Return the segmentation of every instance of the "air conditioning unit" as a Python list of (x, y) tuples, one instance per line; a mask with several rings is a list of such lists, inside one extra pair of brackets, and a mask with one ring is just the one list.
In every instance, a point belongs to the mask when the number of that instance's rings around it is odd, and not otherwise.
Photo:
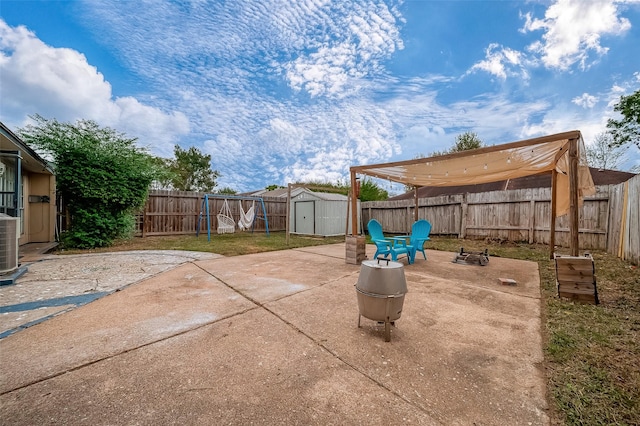
[(18, 268), (18, 254), (19, 222), (19, 218), (12, 217), (5, 214), (0, 213), (0, 275), (11, 273)]

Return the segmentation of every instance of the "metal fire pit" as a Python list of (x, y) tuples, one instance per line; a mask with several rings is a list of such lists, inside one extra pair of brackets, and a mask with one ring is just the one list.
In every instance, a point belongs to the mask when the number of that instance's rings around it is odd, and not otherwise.
[(401, 263), (390, 261), (386, 259), (376, 259), (378, 260), (363, 261), (358, 281), (355, 285), (359, 309), (358, 326), (360, 328), (362, 316), (371, 320), (385, 323), (385, 341), (390, 342), (390, 326), (395, 324), (395, 320), (400, 319), (405, 295), (408, 291), (404, 271), (404, 267)]
[(489, 258), (488, 249), (485, 249), (484, 252), (466, 252), (462, 247), (459, 253), (455, 255), (454, 259), (452, 261), (453, 263), (470, 264), (477, 264), (482, 266), (486, 266), (489, 262)]

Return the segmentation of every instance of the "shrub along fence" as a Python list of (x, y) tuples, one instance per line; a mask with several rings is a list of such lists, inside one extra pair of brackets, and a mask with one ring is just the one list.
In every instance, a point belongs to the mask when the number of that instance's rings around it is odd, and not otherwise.
[[(528, 189), (460, 194), (418, 199), (418, 218), (430, 220), (432, 227), (431, 235), (453, 235), (463, 238), (479, 239), (484, 238), (534, 243), (549, 244), (550, 238), (551, 204), (551, 188)], [(581, 249), (602, 249), (638, 264), (640, 260), (640, 229), (639, 208), (640, 174), (625, 183), (597, 187), (595, 196), (586, 197), (579, 213), (579, 245)], [(378, 219), (386, 233), (408, 233), (414, 220), (415, 201), (411, 200), (362, 202), (362, 218), (364, 225), (371, 219)], [(567, 216), (556, 219), (556, 245), (569, 246), (569, 225)]]

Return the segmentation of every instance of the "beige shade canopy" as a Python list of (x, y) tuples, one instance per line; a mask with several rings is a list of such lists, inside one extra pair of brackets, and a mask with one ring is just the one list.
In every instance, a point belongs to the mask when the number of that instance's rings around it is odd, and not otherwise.
[(569, 211), (570, 182), (569, 177), (569, 150), (571, 140), (577, 141), (577, 154), (578, 160), (577, 187), (579, 204), (584, 196), (595, 194), (595, 187), (586, 160), (584, 145), (580, 132), (578, 130), (553, 135), (440, 156), (388, 163), (351, 167), (352, 178), (355, 174), (368, 175), (416, 187), (429, 186), (452, 186), (478, 184), (505, 180), (553, 171), (557, 171), (557, 193), (556, 216), (561, 216)]

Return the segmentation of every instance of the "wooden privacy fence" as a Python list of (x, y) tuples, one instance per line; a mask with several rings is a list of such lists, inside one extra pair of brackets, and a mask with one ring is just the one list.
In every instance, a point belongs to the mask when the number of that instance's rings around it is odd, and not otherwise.
[(640, 175), (637, 175), (625, 183), (616, 186), (612, 193), (612, 207), (615, 212), (614, 219), (610, 231), (610, 236), (607, 249), (610, 253), (617, 254), (620, 258), (628, 260), (637, 265), (640, 264)]
[[(150, 192), (149, 197), (143, 211), (137, 215), (136, 236), (179, 235), (184, 234), (195, 235), (205, 193), (179, 191), (155, 190)], [(270, 197), (263, 197), (270, 231), (284, 231), (286, 226), (286, 199)], [(225, 199), (209, 199), (210, 220), (212, 232), (216, 232), (217, 226), (217, 216), (223, 205)], [(239, 200), (227, 200), (233, 218), (239, 221), (240, 213)], [(263, 220), (256, 219), (254, 231), (265, 232), (265, 224)], [(200, 231), (206, 233), (207, 229), (206, 218), (203, 211), (202, 221), (200, 225)], [(251, 207), (252, 201), (242, 201), (242, 207), (245, 212)], [(255, 207), (257, 215), (263, 216), (260, 205), (257, 201)]]
[[(432, 222), (432, 235), (453, 235), (463, 238), (485, 238), (548, 244), (550, 238), (551, 192), (550, 187), (518, 190), (460, 194), (418, 199), (418, 216)], [(602, 249), (638, 265), (640, 261), (640, 174), (622, 184), (596, 187), (596, 194), (585, 199), (579, 215), (579, 245), (581, 249)], [(137, 236), (195, 234), (204, 193), (157, 190), (151, 191), (143, 212), (137, 216)], [(365, 202), (361, 204), (363, 225), (375, 218), (381, 223), (385, 232), (403, 234), (409, 232), (414, 219), (415, 201), (411, 200)], [(284, 231), (286, 227), (286, 198), (264, 197), (270, 231)], [(556, 219), (556, 245), (569, 246), (569, 225), (567, 215)], [(225, 200), (213, 198), (210, 202), (211, 226), (213, 232), (217, 227), (217, 215)], [(228, 200), (233, 218), (239, 218), (240, 212), (237, 200)], [(255, 220), (255, 231), (264, 231), (264, 220)], [(250, 201), (242, 201), (245, 212), (250, 206)], [(206, 220), (201, 222), (201, 231), (206, 232)]]
[[(551, 188), (528, 189), (460, 194), (418, 199), (418, 217), (432, 222), (432, 235), (451, 235), (474, 239), (485, 238), (534, 243), (549, 244), (551, 215)], [(579, 245), (581, 249), (602, 249), (638, 264), (640, 254), (640, 237), (638, 212), (640, 175), (625, 183), (597, 187), (595, 195), (585, 198), (579, 217)], [(409, 233), (414, 219), (415, 200), (367, 202), (362, 203), (362, 218), (364, 225), (371, 219), (378, 219), (386, 233)], [(569, 246), (569, 223), (566, 215), (556, 219), (556, 245)]]

